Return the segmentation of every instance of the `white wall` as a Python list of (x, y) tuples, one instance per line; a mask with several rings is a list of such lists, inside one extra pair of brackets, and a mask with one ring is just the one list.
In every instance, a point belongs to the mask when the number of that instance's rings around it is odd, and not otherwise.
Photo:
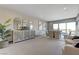
[(43, 22), (41, 23), (46, 23), (46, 21), (44, 21), (39, 18), (37, 18), (30, 16), (25, 15), (20, 13), (13, 10), (8, 9), (0, 7), (0, 23), (2, 23), (6, 21), (4, 20), (12, 19), (11, 24), (12, 24), (9, 28), (13, 29), (13, 19), (16, 17), (23, 18), (27, 23), (28, 25), (30, 21), (33, 22), (33, 27), (34, 25), (33, 29), (37, 31), (39, 30), (39, 21)]

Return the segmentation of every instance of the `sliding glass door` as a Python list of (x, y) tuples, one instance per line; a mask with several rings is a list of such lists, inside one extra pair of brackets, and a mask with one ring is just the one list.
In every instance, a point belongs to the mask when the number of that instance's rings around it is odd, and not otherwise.
[(75, 32), (76, 30), (76, 22), (71, 22), (67, 23), (67, 33), (69, 34), (71, 32)]
[(59, 30), (66, 33), (66, 23), (60, 23), (59, 26)]
[(55, 30), (59, 30), (63, 32), (64, 33), (70, 34), (68, 33), (73, 32), (77, 31), (76, 30), (76, 22), (66, 22), (68, 23), (63, 23), (53, 24), (53, 29)]

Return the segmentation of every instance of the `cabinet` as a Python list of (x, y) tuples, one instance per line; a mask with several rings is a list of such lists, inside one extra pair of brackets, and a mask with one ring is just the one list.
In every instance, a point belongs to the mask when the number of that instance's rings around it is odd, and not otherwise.
[(25, 40), (30, 39), (35, 37), (35, 32), (34, 31), (26, 30), (15, 30), (13, 33), (13, 41), (14, 43), (17, 42)]

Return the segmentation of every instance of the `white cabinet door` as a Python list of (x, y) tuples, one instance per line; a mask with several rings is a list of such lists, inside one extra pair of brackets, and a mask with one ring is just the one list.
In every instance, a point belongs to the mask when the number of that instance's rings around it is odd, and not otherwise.
[(24, 33), (24, 39), (29, 39), (29, 30), (25, 30), (23, 31)]
[(13, 42), (16, 42), (24, 40), (24, 38), (23, 31), (21, 31), (17, 30), (19, 31), (14, 31), (13, 34)]
[(13, 34), (13, 42), (17, 42), (22, 41), (28, 39), (34, 38), (35, 34), (35, 31), (25, 30), (16, 30), (18, 31), (14, 31)]

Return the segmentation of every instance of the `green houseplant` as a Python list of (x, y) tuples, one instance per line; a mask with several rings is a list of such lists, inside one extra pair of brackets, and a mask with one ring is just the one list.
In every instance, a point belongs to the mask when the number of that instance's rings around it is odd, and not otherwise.
[(9, 19), (3, 23), (0, 23), (0, 48), (1, 48), (3, 43), (5, 43), (8, 39), (7, 38), (12, 35), (10, 35), (11, 30), (6, 28), (8, 28), (9, 25), (10, 27), (10, 23), (11, 19)]

